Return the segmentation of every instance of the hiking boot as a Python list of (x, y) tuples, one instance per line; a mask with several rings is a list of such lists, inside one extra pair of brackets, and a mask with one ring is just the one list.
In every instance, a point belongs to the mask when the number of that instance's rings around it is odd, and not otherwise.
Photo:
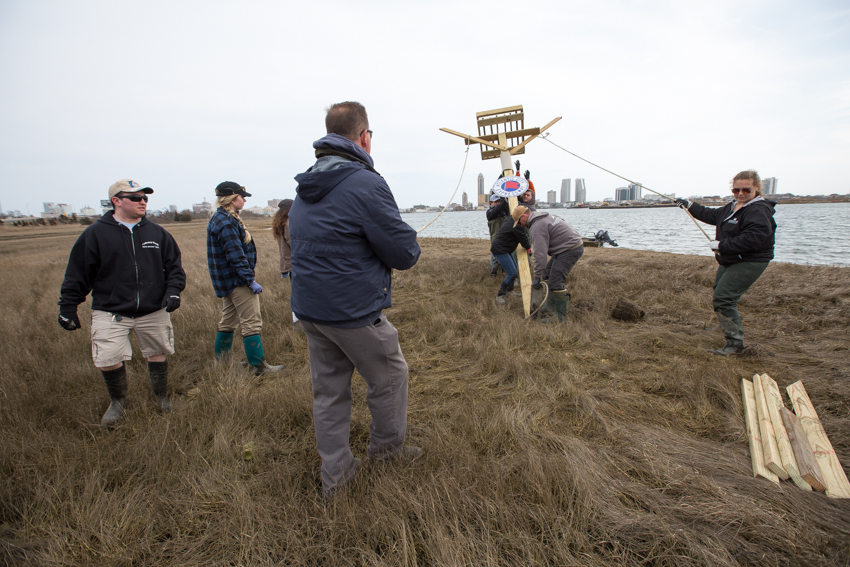
[(499, 290), (495, 299), (496, 305), (507, 305), (507, 300), (506, 295), (510, 287), (503, 282), (501, 285)]
[(283, 365), (270, 365), (263, 360), (260, 365), (251, 365), (253, 375), (258, 376), (262, 374), (280, 372), (286, 367)]
[(716, 355), (724, 356), (735, 355), (743, 353), (745, 349), (743, 345), (737, 345), (731, 341), (727, 340), (726, 344), (722, 347), (717, 349), (710, 349), (709, 352)]
[(102, 417), (101, 426), (108, 428), (114, 427), (123, 417), (123, 413), (127, 403), (128, 382), (127, 381), (126, 368), (123, 361), (121, 367), (114, 370), (102, 371), (104, 379), (111, 401), (110, 405)]
[(362, 467), (362, 460), (355, 457), (350, 470), (346, 476), (345, 480), (331, 488), (329, 491), (323, 491), (322, 498), (325, 504), (329, 503), (337, 496), (338, 496), (344, 492), (349, 484), (357, 473)]
[(497, 266), (493, 266), (490, 271), (490, 277), (492, 278), (496, 278), (498, 272), (498, 268)]

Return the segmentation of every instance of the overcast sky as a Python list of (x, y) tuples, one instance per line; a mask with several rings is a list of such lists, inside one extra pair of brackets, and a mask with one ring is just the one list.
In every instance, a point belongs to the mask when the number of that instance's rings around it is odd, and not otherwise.
[[(354, 99), (366, 105), (374, 135), (372, 155), (401, 207), (446, 204), (459, 182), (466, 147), (461, 139), (439, 131), (441, 126), (475, 135), (475, 112), (523, 104), (527, 126), (542, 126), (560, 115), (548, 138), (573, 152), (658, 191), (679, 196), (725, 194), (734, 173), (754, 167), (764, 177), (778, 177), (778, 191), (800, 194), (850, 193), (850, 4), (845, 0), (830, 2), (541, 1), (351, 2), (161, 2), (0, 0), (0, 203), (5, 210), (40, 213), (43, 200), (97, 208), (112, 182), (127, 177), (154, 188), (150, 209), (212, 201), (219, 181), (236, 180), (253, 194), (247, 205), (265, 205), (268, 199), (295, 197), (294, 176), (314, 163), (312, 142), (324, 134), (324, 110), (330, 103)], [(559, 188), (563, 178), (585, 178), (589, 201), (610, 197), (625, 182), (578, 160), (543, 140), (534, 140), (520, 158), (540, 193)], [(474, 197), (479, 172), (491, 186), (500, 171), (499, 160), (481, 161), (479, 147), (472, 145), (460, 190)]]

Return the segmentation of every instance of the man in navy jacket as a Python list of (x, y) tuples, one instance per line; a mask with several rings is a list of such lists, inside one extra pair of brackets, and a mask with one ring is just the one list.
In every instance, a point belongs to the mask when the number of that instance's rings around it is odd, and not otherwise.
[(385, 180), (373, 167), (371, 153), (372, 137), (365, 108), (357, 102), (342, 102), (329, 107), (326, 118), (327, 135), (314, 143), (317, 161), (309, 170), (295, 177), (299, 187), (290, 214), (292, 281), (291, 306), (308, 338), (314, 400), (313, 410), (318, 452), (322, 459), (323, 494), (328, 498), (345, 487), (361, 464), (353, 457), (349, 445), (351, 410), (351, 378), (355, 367), (368, 385), (367, 401), (372, 417), (368, 455), (372, 460), (420, 456), (421, 449), (404, 445), (407, 415), (408, 368), (400, 348), (397, 331), (381, 311), (391, 306), (391, 269), (411, 269), (421, 255), (415, 231), (401, 219), (396, 202)]
[(180, 251), (173, 237), (160, 226), (145, 218), (148, 196), (153, 190), (126, 178), (111, 185), (108, 194), (114, 210), (106, 213), (83, 232), (72, 249), (60, 293), (59, 324), (70, 332), (81, 327), (76, 308), (90, 292), (92, 297), (92, 353), (95, 366), (102, 371), (111, 402), (100, 423), (107, 428), (113, 426), (122, 418), (127, 399), (127, 376), (124, 362), (133, 358), (129, 335), (132, 330), (136, 334), (143, 356), (147, 359), (152, 389), (164, 414), (172, 410), (167, 395), (167, 355), (174, 354), (174, 335), (169, 313), (180, 307), (180, 293), (185, 288), (186, 276), (182, 267)]

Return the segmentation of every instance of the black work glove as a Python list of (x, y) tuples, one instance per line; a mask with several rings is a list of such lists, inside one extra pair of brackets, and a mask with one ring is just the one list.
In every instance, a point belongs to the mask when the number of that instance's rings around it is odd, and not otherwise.
[(169, 295), (171, 296), (166, 296), (163, 300), (161, 307), (164, 307), (168, 313), (172, 312), (180, 307), (181, 300), (179, 295)]
[(676, 205), (685, 209), (689, 208), (691, 204), (689, 200), (680, 198), (676, 198), (675, 201)]
[(534, 279), (532, 283), (532, 287), (537, 290), (538, 290), (542, 289), (543, 285), (541, 281), (539, 277)]
[(59, 324), (65, 329), (69, 331), (75, 330), (81, 327), (81, 325), (77, 313), (76, 307), (61, 307), (58, 319)]

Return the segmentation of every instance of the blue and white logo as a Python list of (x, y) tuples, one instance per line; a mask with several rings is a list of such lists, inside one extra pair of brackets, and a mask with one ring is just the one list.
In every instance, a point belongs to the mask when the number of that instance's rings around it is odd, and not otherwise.
[(501, 197), (517, 197), (526, 192), (529, 188), (529, 184), (528, 180), (521, 176), (509, 176), (498, 179), (493, 186), (492, 191), (495, 194)]

